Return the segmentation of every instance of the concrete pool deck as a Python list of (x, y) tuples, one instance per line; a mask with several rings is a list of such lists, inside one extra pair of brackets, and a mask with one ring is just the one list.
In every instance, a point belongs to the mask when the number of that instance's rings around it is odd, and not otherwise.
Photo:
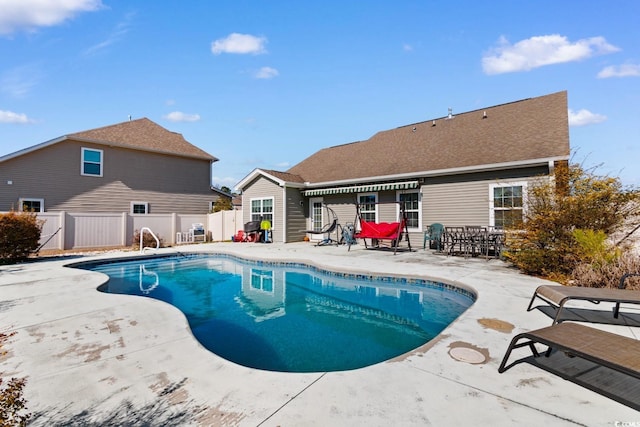
[[(478, 296), (476, 302), (432, 342), (393, 360), (351, 371), (320, 373), (282, 373), (254, 370), (231, 363), (204, 349), (192, 336), (184, 315), (171, 305), (152, 299), (101, 293), (95, 289), (107, 279), (100, 273), (64, 267), (73, 262), (127, 256), (137, 256), (137, 252), (112, 252), (96, 255), (47, 259), (0, 268), (0, 324), (4, 330), (17, 332), (2, 349), (9, 352), (0, 358), (0, 371), (6, 377), (27, 377), (25, 396), (35, 425), (211, 425), (268, 426), (349, 426), (575, 425), (594, 426), (640, 425), (640, 412), (525, 362), (499, 375), (498, 367), (512, 337), (517, 333), (550, 325), (551, 317), (539, 310), (525, 311), (535, 288), (547, 281), (523, 275), (499, 260), (469, 259), (436, 255), (421, 249), (408, 253), (365, 250), (363, 245), (354, 246), (349, 253), (344, 246), (315, 247), (310, 243), (282, 244), (213, 243), (161, 249), (158, 254), (202, 252), (227, 253), (249, 258), (300, 261), (336, 270), (429, 278), (472, 289)], [(619, 324), (599, 324), (593, 326), (640, 339), (639, 310), (627, 306)], [(514, 350), (511, 361), (530, 355), (527, 348)], [(479, 363), (472, 359), (480, 353), (486, 361)]]

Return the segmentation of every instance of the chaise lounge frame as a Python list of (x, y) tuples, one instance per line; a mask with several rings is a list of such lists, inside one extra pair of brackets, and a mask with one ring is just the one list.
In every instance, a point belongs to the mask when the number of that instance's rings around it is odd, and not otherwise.
[(620, 304), (624, 303), (633, 304), (640, 304), (640, 291), (630, 290), (625, 289), (625, 280), (631, 276), (640, 276), (640, 273), (627, 273), (621, 277), (618, 288), (617, 289), (605, 288), (590, 288), (556, 285), (544, 285), (540, 286), (536, 289), (528, 306), (527, 311), (533, 310), (533, 304), (537, 297), (556, 308), (556, 313), (552, 324), (561, 323), (561, 314), (566, 303), (573, 300), (589, 301), (595, 304), (602, 302), (606, 302), (615, 303), (613, 314), (614, 318), (619, 318)]
[(519, 362), (506, 365), (513, 349), (528, 346), (535, 357), (541, 356), (534, 344), (541, 344), (547, 346), (545, 357), (549, 356), (553, 350), (562, 351), (571, 356), (578, 357), (631, 376), (640, 379), (640, 341), (635, 339), (619, 335), (576, 323), (567, 322), (516, 335), (512, 340), (498, 369), (500, 374)]
[[(517, 360), (507, 365), (512, 350), (526, 346), (530, 348), (535, 360), (540, 357), (536, 344), (547, 346), (545, 358), (549, 357), (555, 349), (558, 360), (533, 362), (538, 367), (635, 409), (640, 411), (637, 382), (640, 377), (640, 341), (573, 322), (566, 322), (540, 329), (516, 335), (512, 340), (498, 369), (498, 373), (503, 373), (511, 367), (524, 361), (530, 357)], [(574, 357), (578, 360), (570, 365), (564, 363)], [(569, 359), (558, 354), (563, 352)], [(590, 363), (597, 366), (589, 366), (584, 363)], [(600, 372), (599, 367), (606, 368)], [(617, 372), (617, 377), (611, 375)], [(600, 381), (593, 380), (601, 377)], [(588, 361), (583, 363), (580, 359)]]

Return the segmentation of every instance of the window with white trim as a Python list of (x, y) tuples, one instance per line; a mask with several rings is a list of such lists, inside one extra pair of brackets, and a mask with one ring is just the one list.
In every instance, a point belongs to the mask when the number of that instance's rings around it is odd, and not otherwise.
[(20, 198), (19, 201), (20, 211), (25, 212), (44, 212), (44, 199), (38, 198)]
[(131, 214), (148, 214), (149, 212), (149, 206), (148, 202), (131, 202)]
[(419, 231), (421, 222), (421, 211), (420, 194), (418, 190), (414, 191), (405, 191), (397, 191), (397, 201), (403, 205), (407, 218), (407, 228), (413, 231)]
[(525, 195), (527, 182), (514, 182), (516, 183), (494, 184), (490, 185), (490, 224), (497, 227), (507, 228), (508, 227), (518, 227), (524, 221), (525, 199)]
[(362, 194), (358, 194), (358, 203), (360, 206), (360, 213), (362, 220), (369, 222), (377, 222), (377, 193), (364, 193)]
[(269, 293), (274, 293), (274, 285), (273, 270), (263, 270), (251, 268), (251, 274), (250, 285), (252, 289), (258, 290)]
[(84, 148), (84, 146), (81, 150), (81, 175), (86, 176), (90, 176), (103, 177), (103, 150)]
[(251, 205), (251, 221), (256, 221), (267, 220), (271, 222), (273, 229), (274, 221), (274, 199), (273, 197), (267, 198), (251, 199), (250, 203)]

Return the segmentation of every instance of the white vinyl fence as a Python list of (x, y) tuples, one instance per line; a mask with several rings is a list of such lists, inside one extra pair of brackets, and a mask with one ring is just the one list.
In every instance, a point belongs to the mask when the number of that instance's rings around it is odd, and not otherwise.
[(177, 233), (187, 233), (196, 224), (203, 224), (207, 241), (229, 241), (238, 229), (242, 229), (242, 210), (233, 211), (223, 211), (211, 214), (146, 214), (134, 215), (126, 213), (85, 213), (51, 212), (37, 213), (38, 219), (43, 221), (40, 244), (44, 245), (41, 249), (57, 249), (61, 250), (74, 249), (130, 246), (134, 244), (133, 239), (134, 233), (143, 227), (147, 227), (167, 245), (174, 245), (178, 242)]

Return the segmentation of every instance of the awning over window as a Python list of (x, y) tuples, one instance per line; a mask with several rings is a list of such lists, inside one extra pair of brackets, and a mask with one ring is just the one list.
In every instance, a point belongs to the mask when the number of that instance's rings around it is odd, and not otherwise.
[(406, 181), (404, 182), (399, 182), (375, 184), (351, 186), (347, 187), (335, 187), (316, 189), (312, 189), (304, 191), (305, 196), (315, 196), (332, 194), (355, 193), (375, 192), (379, 191), (392, 190), (413, 189), (418, 187), (418, 181)]

